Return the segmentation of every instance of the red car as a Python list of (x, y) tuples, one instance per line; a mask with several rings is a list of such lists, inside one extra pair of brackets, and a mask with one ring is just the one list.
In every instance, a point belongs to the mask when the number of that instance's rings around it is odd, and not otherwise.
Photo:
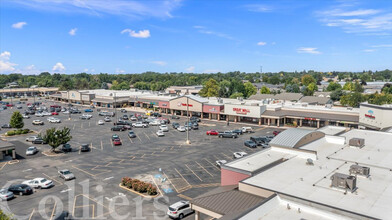
[(273, 131), (273, 135), (276, 136), (280, 133), (282, 132), (280, 131)]
[(52, 112), (52, 115), (59, 115), (58, 112)]
[(218, 131), (214, 130), (210, 130), (205, 133), (208, 135), (217, 135), (220, 133)]
[(9, 107), (13, 107), (13, 104), (8, 104), (5, 106)]
[(117, 138), (113, 140), (113, 143), (116, 147), (118, 145), (122, 145), (122, 143), (120, 139), (118, 138)]

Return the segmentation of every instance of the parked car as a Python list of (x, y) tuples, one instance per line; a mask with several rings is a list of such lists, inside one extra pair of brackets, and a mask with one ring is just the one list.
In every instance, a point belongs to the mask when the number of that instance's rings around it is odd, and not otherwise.
[(89, 120), (91, 118), (85, 115), (83, 115), (79, 117), (81, 118), (79, 119), (85, 120)]
[(26, 156), (29, 155), (33, 155), (37, 153), (38, 151), (38, 149), (34, 146), (32, 146), (27, 149), (26, 150)]
[(59, 113), (57, 112), (52, 112), (51, 115), (59, 115)]
[(171, 118), (172, 119), (180, 119), (180, 117), (176, 115), (172, 115)]
[(5, 124), (0, 127), (2, 128), (8, 128), (6, 129), (12, 128), (10, 124)]
[(113, 131), (125, 131), (126, 129), (126, 128), (120, 125), (117, 125), (113, 127), (110, 129)]
[(6, 201), (11, 199), (14, 198), (14, 193), (10, 191), (7, 190), (9, 189), (3, 189), (5, 188), (1, 189), (0, 190), (0, 200), (2, 201)]
[(222, 132), (219, 132), (218, 137), (221, 138), (238, 138), (238, 135), (237, 134), (230, 131), (226, 131)]
[(244, 132), (240, 129), (237, 129), (230, 131), (239, 135), (242, 135), (243, 133)]
[(21, 196), (24, 195), (28, 195), (33, 193), (33, 189), (29, 186), (25, 184), (14, 184), (16, 185), (11, 185), (8, 189), (8, 191), (13, 192), (13, 193)]
[(106, 122), (111, 122), (111, 119), (109, 117), (105, 117), (104, 120)]
[(135, 138), (136, 136), (137, 135), (133, 132), (135, 131), (129, 131), (128, 136), (130, 138)]
[(265, 143), (269, 142), (267, 138), (265, 137), (262, 136), (258, 137), (250, 137), (250, 140), (254, 142), (259, 146), (260, 146)]
[(176, 129), (181, 132), (185, 132), (186, 130), (185, 126), (180, 126)]
[(168, 132), (169, 130), (168, 131), (168, 126), (166, 125), (160, 125), (159, 128), (161, 130), (164, 132)]
[(122, 109), (120, 110), (122, 113), (126, 113), (128, 111), (126, 109)]
[(122, 118), (124, 120), (129, 120), (128, 115), (123, 115)]
[(155, 120), (151, 122), (150, 121), (149, 125), (156, 126), (157, 126), (161, 124), (159, 120)]
[(139, 128), (144, 128), (148, 127), (148, 125), (141, 122), (135, 122), (137, 123), (133, 123), (132, 126), (132, 127)]
[(25, 119), (29, 119), (30, 117), (30, 116), (26, 114), (22, 114), (22, 117)]
[(254, 141), (248, 140), (244, 142), (244, 145), (251, 148), (256, 148), (257, 146), (257, 145)]
[(219, 167), (223, 166), (222, 165), (227, 163), (227, 161), (225, 160), (218, 160), (214, 163)]
[(237, 159), (240, 158), (241, 158), (247, 155), (247, 153), (245, 152), (236, 152), (234, 153), (233, 154), (233, 158)]
[(171, 205), (168, 209), (167, 214), (170, 218), (177, 219), (181, 219), (188, 215), (189, 214), (193, 213), (193, 211), (190, 207), (189, 201), (180, 201)]
[(45, 179), (46, 178), (36, 178), (31, 180), (27, 180), (21, 183), (24, 184), (28, 185), (33, 188), (49, 188), (53, 186), (54, 186), (53, 181)]
[(130, 119), (132, 121), (137, 121), (137, 118), (135, 116), (131, 116)]
[(37, 136), (31, 136), (29, 138), (28, 136), (25, 140), (28, 142), (31, 142), (38, 138)]
[(122, 145), (122, 143), (120, 139), (121, 138), (117, 138), (112, 141), (113, 143), (113, 145), (117, 146), (118, 145)]
[(93, 110), (91, 109), (85, 109), (84, 112), (93, 112)]
[(104, 125), (104, 121), (103, 120), (99, 120), (98, 123), (98, 125)]
[(165, 136), (164, 132), (162, 130), (158, 130), (156, 133), (158, 137), (162, 137)]
[(67, 180), (71, 180), (76, 178), (75, 177), (74, 174), (70, 171), (66, 169), (58, 171), (59, 177), (67, 181)]
[(220, 133), (216, 130), (210, 130), (206, 132), (206, 135), (217, 135)]
[(114, 139), (118, 139), (120, 137), (116, 134), (113, 134), (111, 138), (112, 142)]
[(276, 136), (280, 133), (282, 132), (280, 131), (273, 131), (273, 135)]
[(51, 118), (47, 120), (51, 123), (61, 123), (61, 120), (57, 118)]
[(243, 133), (253, 133), (254, 131), (252, 127), (242, 127), (241, 129)]
[(22, 109), (22, 106), (21, 105), (17, 105), (16, 108), (18, 109)]
[(173, 124), (172, 122), (172, 126), (175, 130), (176, 129), (181, 125), (179, 123), (175, 122)]
[(62, 147), (62, 151), (65, 152), (71, 152), (72, 150), (72, 148), (70, 144), (66, 143), (67, 144), (63, 144)]
[(44, 122), (40, 120), (33, 120), (32, 123), (34, 125), (44, 125)]
[(41, 138), (39, 137), (37, 138), (31, 142), (34, 144), (48, 144)]
[(190, 118), (190, 122), (191, 121), (201, 122), (201, 119), (197, 117), (193, 116)]
[(197, 124), (193, 124), (191, 127), (192, 130), (198, 130), (199, 128)]
[(86, 152), (90, 151), (90, 149), (89, 144), (82, 144), (80, 147), (80, 151), (82, 152)]

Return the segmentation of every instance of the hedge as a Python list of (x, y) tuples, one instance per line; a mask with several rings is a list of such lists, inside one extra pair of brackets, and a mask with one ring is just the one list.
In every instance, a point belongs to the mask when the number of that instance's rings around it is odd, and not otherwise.
[(9, 136), (24, 134), (26, 134), (30, 132), (30, 130), (28, 129), (19, 129), (15, 130), (12, 130), (7, 132), (6, 135)]
[(151, 184), (137, 179), (132, 179), (129, 177), (123, 177), (121, 183), (124, 186), (140, 193), (146, 193), (149, 195), (156, 195), (157, 193), (157, 188)]

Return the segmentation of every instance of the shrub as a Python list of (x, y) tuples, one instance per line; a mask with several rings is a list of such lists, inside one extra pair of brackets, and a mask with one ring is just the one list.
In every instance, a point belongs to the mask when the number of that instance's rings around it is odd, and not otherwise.
[(149, 195), (156, 195), (157, 193), (157, 188), (152, 185), (152, 184), (144, 182), (140, 180), (136, 179), (132, 179), (129, 177), (123, 177), (121, 181), (121, 184), (126, 187), (135, 191), (142, 193), (146, 193)]
[(23, 131), (19, 129), (14, 131), (16, 135), (20, 135), (22, 132)]
[(15, 135), (15, 131), (11, 130), (13, 131), (8, 131), (7, 134), (7, 136), (11, 136)]
[(26, 134), (30, 132), (30, 130), (28, 129), (23, 129), (23, 134)]
[(147, 190), (148, 184), (144, 182), (141, 182), (140, 181), (138, 190), (140, 193), (144, 193), (148, 191)]
[(147, 194), (150, 195), (156, 195), (157, 193), (157, 188), (153, 186), (150, 184), (149, 185), (147, 189)]

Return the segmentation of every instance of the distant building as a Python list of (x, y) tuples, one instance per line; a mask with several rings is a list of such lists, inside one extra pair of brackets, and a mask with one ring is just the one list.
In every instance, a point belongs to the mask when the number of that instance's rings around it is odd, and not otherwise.
[(378, 105), (370, 104), (366, 102), (360, 104), (359, 121), (359, 125), (368, 129), (381, 130), (391, 127), (392, 127), (392, 104), (380, 105)]
[(190, 93), (188, 94), (197, 95), (203, 87), (202, 85), (197, 85), (195, 86), (172, 86), (168, 87), (165, 91), (166, 93), (173, 94), (182, 95), (187, 94), (188, 91)]
[(308, 103), (310, 105), (320, 105), (324, 106), (329, 105), (333, 105), (333, 100), (327, 97), (323, 97), (309, 96), (304, 96), (298, 101)]

